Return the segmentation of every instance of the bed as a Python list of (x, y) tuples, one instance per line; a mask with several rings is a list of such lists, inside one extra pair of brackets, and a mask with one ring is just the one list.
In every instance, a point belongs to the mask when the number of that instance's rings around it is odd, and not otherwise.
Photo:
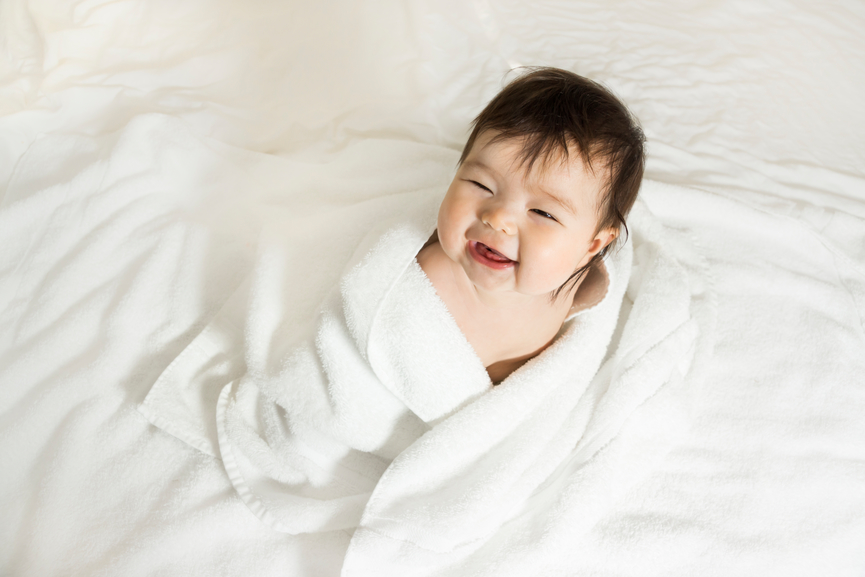
[(629, 103), (648, 136), (648, 163), (642, 200), (663, 224), (691, 235), (708, 264), (718, 308), (713, 355), (699, 388), (689, 391), (690, 423), (647, 474), (614, 501), (598, 506), (566, 544), (539, 533), (537, 543), (564, 555), (565, 566), (520, 566), (520, 552), (491, 549), (488, 558), (452, 575), (865, 575), (865, 112), (865, 5), (856, 1), (805, 2), (515, 1), (296, 2), (8, 0), (0, 5), (0, 368), (0, 571), (5, 575), (339, 575), (351, 535), (341, 532), (287, 535), (264, 526), (238, 498), (220, 462), (154, 427), (137, 409), (155, 382), (233, 294), (253, 265), (263, 223), (281, 213), (323, 215), (409, 188), (446, 186), (470, 121), (521, 65), (564, 67), (602, 82)]

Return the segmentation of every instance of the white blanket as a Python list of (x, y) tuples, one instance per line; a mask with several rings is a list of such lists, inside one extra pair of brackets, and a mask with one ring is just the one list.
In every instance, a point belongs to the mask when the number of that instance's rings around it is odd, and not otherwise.
[[(683, 7), (661, 0), (386, 0), (379, 2), (72, 0), (3, 0), (0, 4), (0, 466), (0, 573), (19, 576), (339, 575), (353, 536), (350, 529), (292, 535), (273, 530), (250, 512), (231, 483), (222, 462), (153, 426), (136, 409), (161, 375), (176, 374), (175, 384), (209, 381), (212, 386), (183, 390), (168, 421), (187, 424), (204, 451), (218, 452), (214, 407), (222, 386), (245, 373), (244, 342), (250, 310), (249, 282), (237, 292), (236, 327), (202, 331), (252, 269), (272, 271), (285, 291), (269, 303), (297, 302), (298, 318), (275, 313), (271, 330), (248, 332), (262, 343), (263, 363), (285, 327), (304, 322), (311, 335), (320, 306), (343, 270), (322, 270), (320, 251), (344, 253), (369, 231), (370, 217), (401, 206), (404, 191), (444, 191), (471, 119), (500, 88), (514, 65), (552, 64), (601, 80), (629, 103), (649, 136), (648, 174), (640, 195), (666, 231), (704, 254), (718, 305), (716, 344), (701, 387), (664, 387), (632, 414), (621, 433), (585, 466), (563, 464), (514, 516), (459, 566), (472, 575), (718, 576), (749, 575), (861, 577), (865, 563), (865, 228), (865, 117), (861, 113), (865, 75), (865, 11), (859, 0), (826, 0), (819, 3), (694, 1)], [(613, 485), (600, 471), (615, 458), (638, 465), (645, 451), (625, 431), (670, 433), (646, 448), (673, 446), (630, 487)], [(691, 402), (691, 419), (666, 418), (652, 425), (647, 408)], [(306, 302), (279, 273), (304, 269)], [(287, 223), (259, 242), (261, 221)], [(342, 224), (339, 235), (319, 235), (328, 217)], [(165, 370), (173, 361), (191, 374)]]
[[(491, 541), (514, 538), (498, 535), (507, 523), (517, 528), (564, 515), (582, 519), (561, 532), (572, 535), (584, 531), (609, 503), (650, 471), (655, 460), (669, 450), (672, 437), (687, 428), (687, 389), (694, 388), (711, 347), (715, 306), (700, 255), (663, 230), (641, 203), (635, 211), (636, 272), (629, 288), (633, 245), (628, 241), (582, 289), (601, 288), (598, 301), (570, 318), (554, 345), (495, 387), (414, 258), (433, 230), (441, 192), (406, 194), (368, 214), (371, 230), (345, 265), (348, 249), (319, 252), (319, 268), (344, 271), (339, 284), (329, 291), (310, 331), (295, 303), (309, 303), (307, 291), (321, 288), (293, 261), (274, 257), (286, 247), (266, 244), (253, 278), (246, 322), (228, 321), (230, 314), (244, 316), (244, 291), (166, 370), (140, 408), (152, 422), (208, 453), (220, 455), (234, 487), (247, 505), (268, 527), (293, 534), (347, 530), (354, 532), (343, 569), (343, 575), (457, 574), (474, 574), (472, 554)], [(523, 556), (552, 567), (563, 554), (535, 552), (536, 542), (523, 538), (519, 546)], [(235, 359), (233, 368), (220, 369), (223, 380), (201, 377), (220, 359)], [(245, 364), (231, 332), (238, 324), (246, 324)], [(343, 228), (333, 217), (319, 224), (332, 235)], [(223, 389), (217, 404), (211, 403), (219, 386)], [(353, 211), (354, 227), (363, 220)], [(231, 380), (246, 365), (246, 375)]]

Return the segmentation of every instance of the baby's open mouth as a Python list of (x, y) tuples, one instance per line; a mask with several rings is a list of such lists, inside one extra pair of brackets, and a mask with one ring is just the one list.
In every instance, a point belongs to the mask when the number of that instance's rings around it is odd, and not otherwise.
[(498, 269), (507, 268), (517, 263), (501, 253), (482, 243), (474, 241), (469, 241), (469, 251), (475, 260), (491, 268)]
[(482, 243), (477, 243), (478, 250), (482, 252), (487, 258), (501, 262), (507, 262), (511, 260), (495, 250)]

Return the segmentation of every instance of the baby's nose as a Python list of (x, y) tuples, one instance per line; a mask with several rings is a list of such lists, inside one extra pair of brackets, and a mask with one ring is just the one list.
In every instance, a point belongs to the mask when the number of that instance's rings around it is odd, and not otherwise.
[(481, 216), (482, 222), (495, 230), (503, 232), (508, 235), (513, 235), (516, 231), (516, 225), (512, 213), (507, 207), (502, 204), (498, 204), (486, 208)]

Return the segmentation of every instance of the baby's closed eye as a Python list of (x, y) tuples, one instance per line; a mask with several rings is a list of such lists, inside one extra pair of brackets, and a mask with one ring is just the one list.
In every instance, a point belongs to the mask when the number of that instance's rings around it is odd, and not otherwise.
[(492, 193), (492, 190), (479, 182), (474, 180), (468, 180), (468, 182), (485, 191)]
[(533, 212), (545, 218), (557, 221), (557, 220), (554, 216), (547, 212), (539, 209), (531, 209), (531, 212)]

